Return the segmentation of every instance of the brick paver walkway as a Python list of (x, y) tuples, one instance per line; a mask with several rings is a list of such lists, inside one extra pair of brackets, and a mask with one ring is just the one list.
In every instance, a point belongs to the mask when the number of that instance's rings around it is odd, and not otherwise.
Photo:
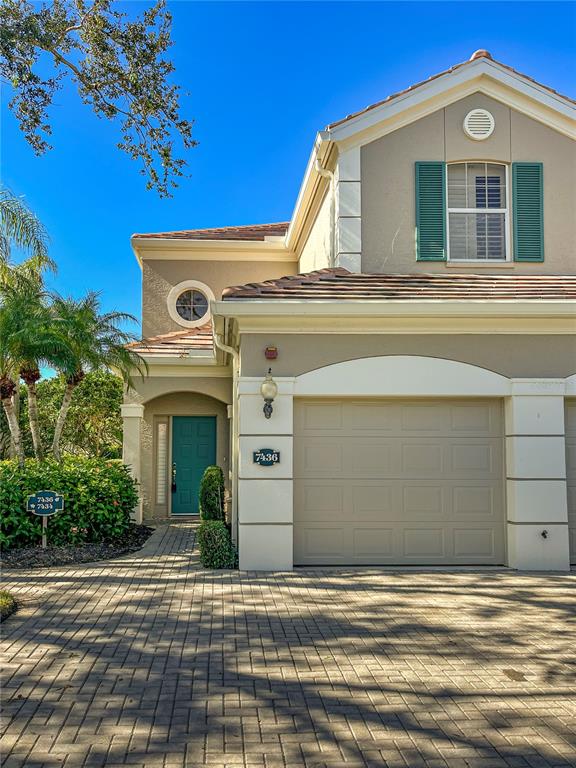
[(193, 556), (193, 525), (182, 523), (158, 530), (142, 552), (116, 561), (50, 571), (6, 572), (5, 583), (23, 599), (23, 608), (3, 625), (4, 768), (54, 766), (225, 767), (307, 768), (373, 766), (446, 768), (576, 766), (575, 639), (570, 623), (574, 620), (574, 575), (529, 575), (490, 571), (430, 572), (340, 569), (271, 574), (202, 571)]

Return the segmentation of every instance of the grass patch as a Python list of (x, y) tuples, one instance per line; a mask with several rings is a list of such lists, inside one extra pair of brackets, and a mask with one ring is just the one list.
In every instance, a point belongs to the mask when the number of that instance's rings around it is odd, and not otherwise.
[(4, 620), (16, 610), (17, 604), (15, 599), (8, 591), (4, 590), (0, 590), (0, 621)]

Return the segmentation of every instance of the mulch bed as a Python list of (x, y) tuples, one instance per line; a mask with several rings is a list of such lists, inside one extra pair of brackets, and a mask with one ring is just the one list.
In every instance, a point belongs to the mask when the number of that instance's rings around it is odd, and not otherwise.
[(25, 569), (77, 564), (109, 559), (140, 549), (155, 529), (142, 525), (134, 525), (127, 533), (112, 542), (100, 543), (89, 543), (78, 546), (60, 546), (43, 549), (39, 547), (14, 549), (3, 551), (0, 558), (0, 564), (3, 569)]

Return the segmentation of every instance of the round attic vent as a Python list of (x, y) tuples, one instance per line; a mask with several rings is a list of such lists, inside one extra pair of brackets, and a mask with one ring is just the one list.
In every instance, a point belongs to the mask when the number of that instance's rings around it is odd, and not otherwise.
[(464, 131), (469, 138), (479, 141), (487, 138), (492, 135), (495, 127), (495, 123), (493, 115), (485, 109), (474, 109), (467, 114), (464, 120), (463, 127)]

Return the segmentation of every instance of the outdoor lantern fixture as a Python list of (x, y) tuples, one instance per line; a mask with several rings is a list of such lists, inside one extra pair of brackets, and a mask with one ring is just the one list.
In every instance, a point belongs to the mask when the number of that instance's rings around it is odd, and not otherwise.
[(278, 387), (271, 374), (271, 369), (270, 367), (261, 385), (260, 391), (264, 401), (263, 413), (268, 420), (271, 417), (273, 410), (272, 404), (278, 392)]

